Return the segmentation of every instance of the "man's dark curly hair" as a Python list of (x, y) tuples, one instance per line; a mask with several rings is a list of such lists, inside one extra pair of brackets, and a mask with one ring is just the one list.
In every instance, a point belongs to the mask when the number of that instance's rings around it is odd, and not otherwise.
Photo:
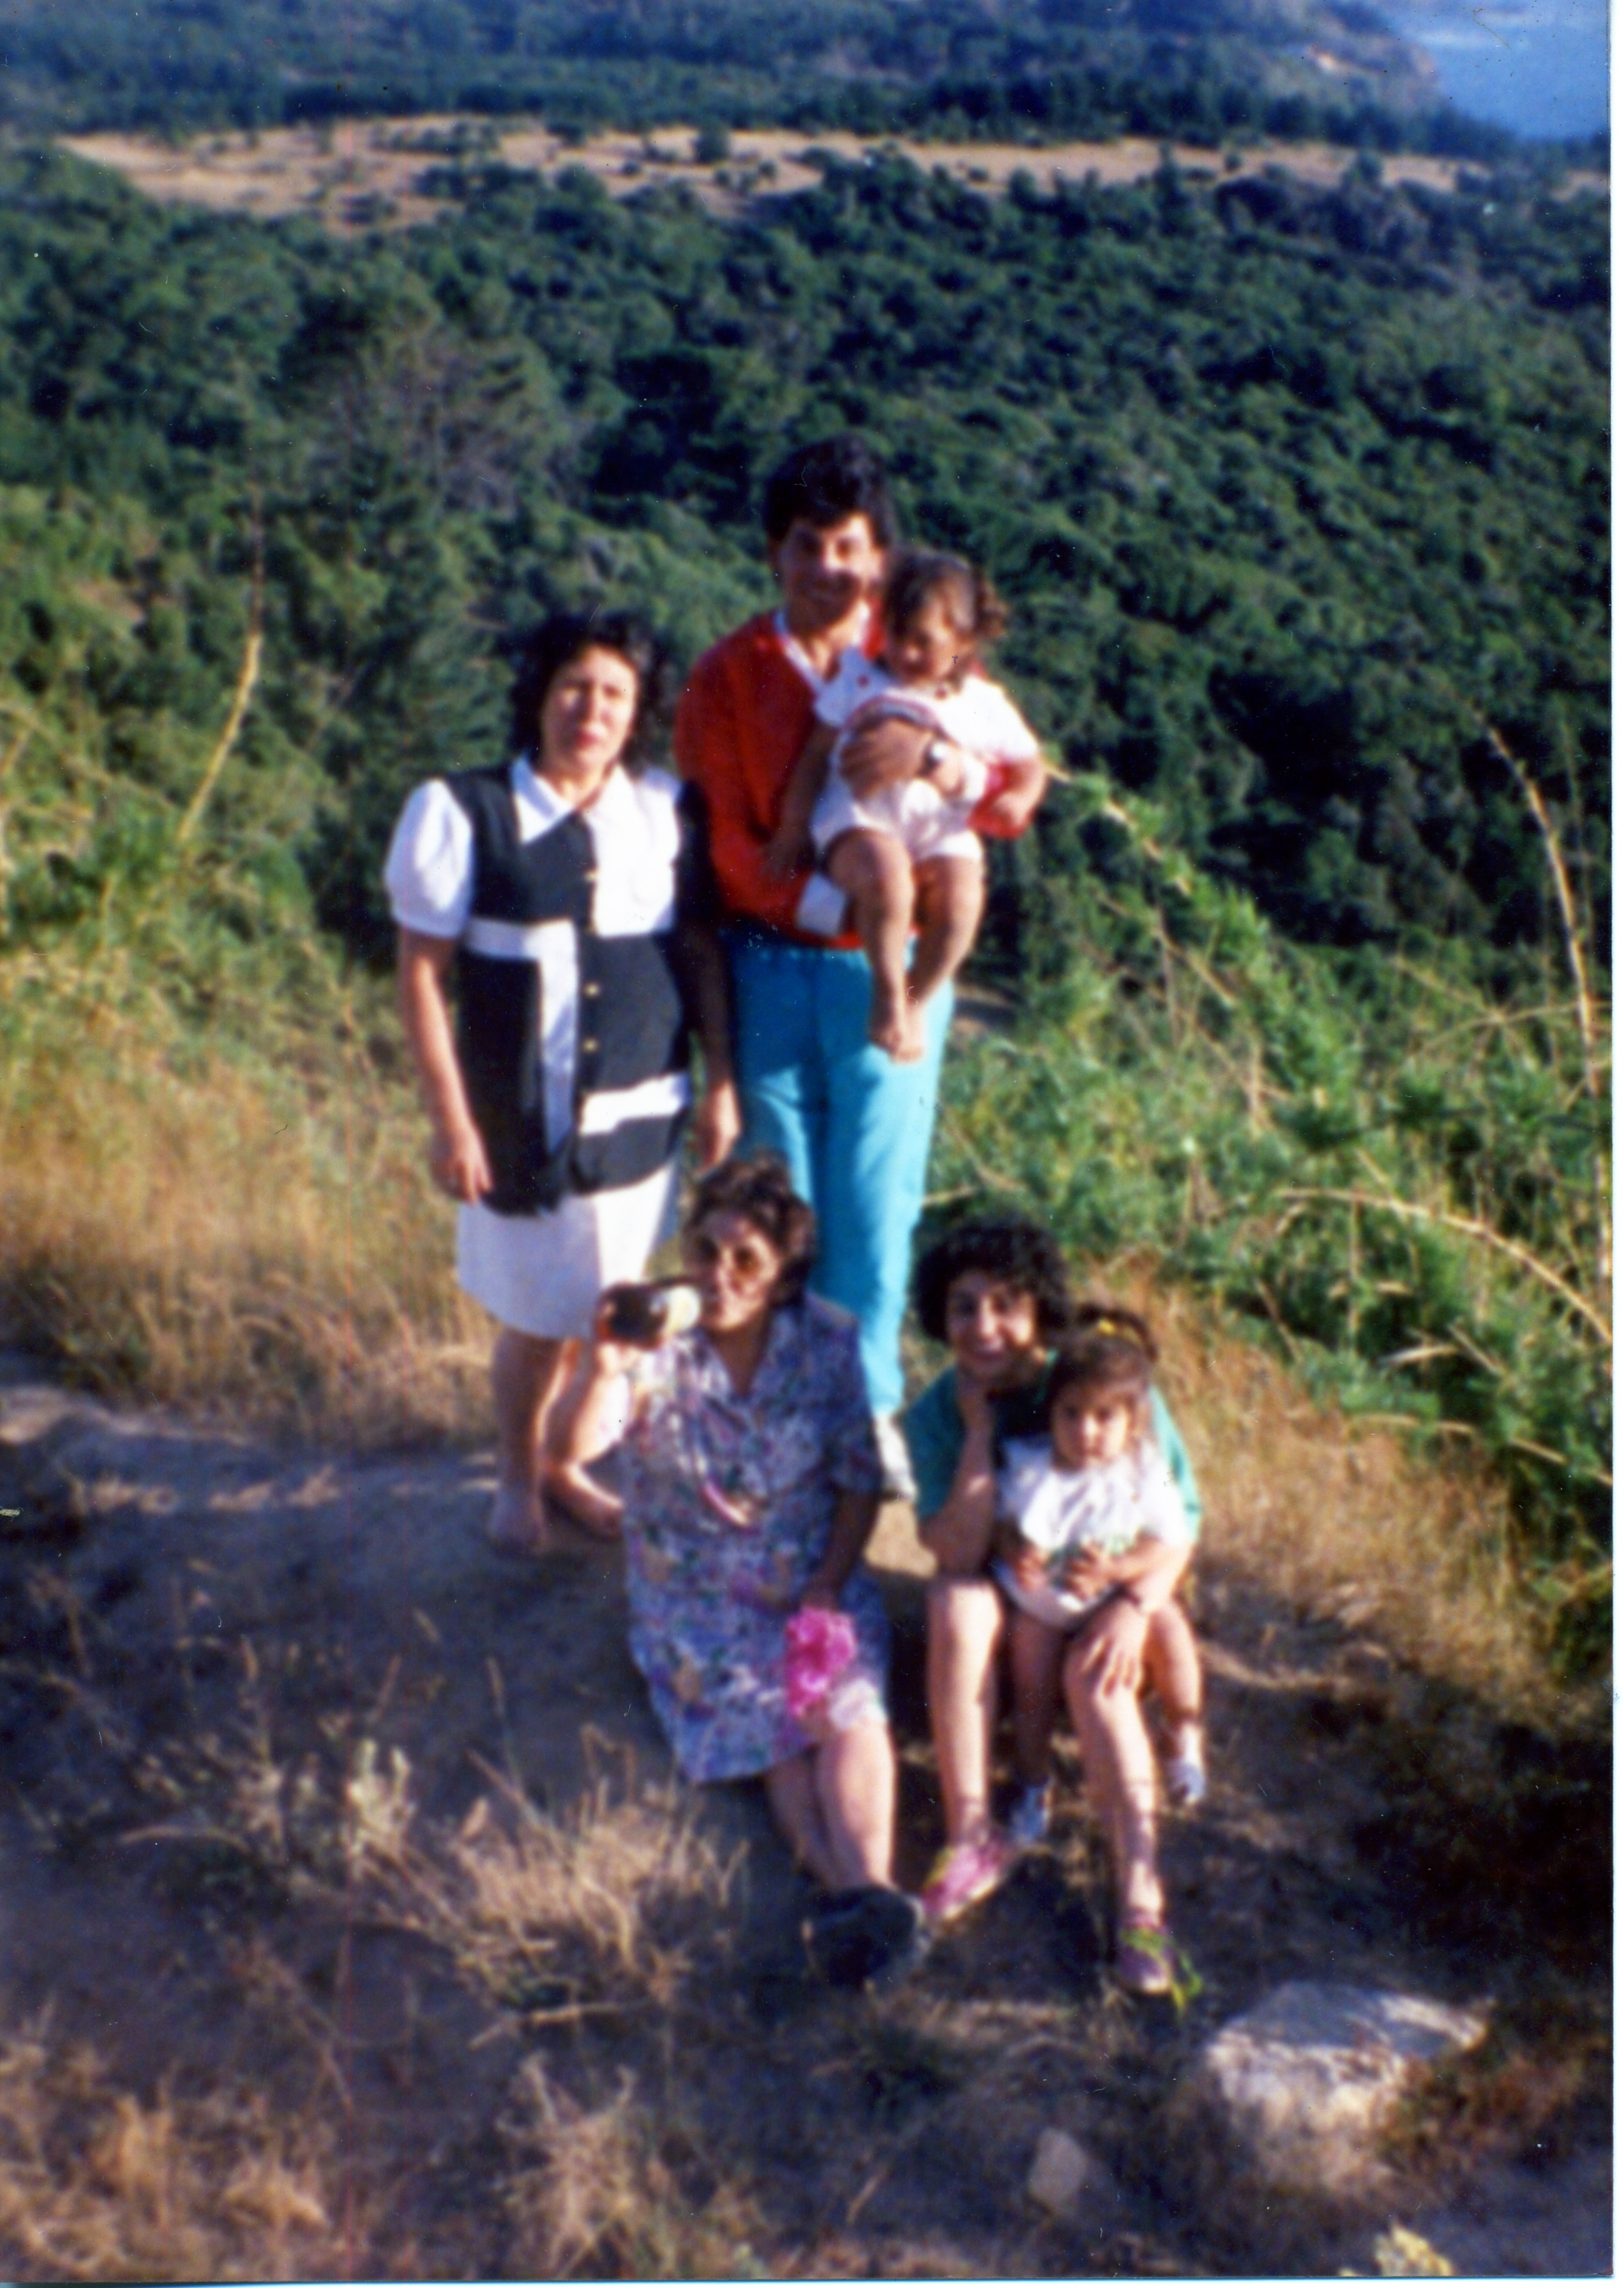
[(882, 549), (893, 545), (896, 532), (896, 517), (884, 466), (864, 440), (853, 432), (816, 441), (791, 452), (769, 475), (764, 489), (762, 520), (767, 539), (775, 545), (784, 539), (794, 523), (803, 520), (821, 531), (858, 512), (866, 516), (876, 544)]
[(600, 648), (617, 654), (633, 668), (638, 679), (638, 705), (622, 759), (633, 766), (644, 758), (650, 735), (669, 704), (669, 665), (657, 639), (641, 616), (630, 610), (600, 608), (589, 611), (555, 613), (538, 625), (517, 646), (517, 663), (510, 695), (511, 751), (535, 759), (539, 750), (541, 713), (549, 690), (556, 677), (588, 651)]
[(1015, 1218), (969, 1220), (951, 1230), (927, 1251), (916, 1267), (913, 1283), (915, 1307), (924, 1332), (936, 1341), (946, 1341), (946, 1301), (952, 1283), (969, 1272), (980, 1272), (1032, 1296), (1039, 1332), (1053, 1339), (1071, 1323), (1071, 1303), (1066, 1267), (1059, 1247), (1049, 1235), (1032, 1223)]
[(816, 1248), (816, 1226), (813, 1210), (793, 1189), (785, 1162), (777, 1153), (761, 1151), (726, 1162), (699, 1180), (683, 1224), (683, 1240), (691, 1240), (712, 1214), (733, 1212), (752, 1223), (783, 1259), (774, 1299), (777, 1307), (798, 1301), (807, 1287)]

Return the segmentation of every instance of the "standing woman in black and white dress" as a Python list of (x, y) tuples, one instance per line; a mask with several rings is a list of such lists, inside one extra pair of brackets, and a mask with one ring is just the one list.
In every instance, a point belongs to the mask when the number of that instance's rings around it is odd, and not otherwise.
[[(651, 712), (657, 655), (646, 628), (628, 613), (549, 618), (527, 643), (512, 693), (513, 761), (426, 783), (409, 799), (392, 843), (385, 876), (398, 930), (401, 1014), (433, 1124), (429, 1161), (436, 1182), (458, 1202), (458, 1282), (500, 1322), (492, 1365), (500, 1482), (489, 1530), (497, 1545), (520, 1553), (545, 1547), (545, 1494), (600, 1529), (612, 1530), (618, 1505), (579, 1475), (546, 1459), (545, 1419), (606, 1284), (639, 1276), (672, 1214), (679, 1136), (690, 1105), (689, 1027), (698, 1034), (706, 1075), (695, 1124), (701, 1168), (723, 1159), (738, 1133), (723, 968), (706, 918), (703, 856), (675, 781), (659, 770), (631, 771)], [(446, 989), (455, 968), (458, 1006), (454, 1023)]]

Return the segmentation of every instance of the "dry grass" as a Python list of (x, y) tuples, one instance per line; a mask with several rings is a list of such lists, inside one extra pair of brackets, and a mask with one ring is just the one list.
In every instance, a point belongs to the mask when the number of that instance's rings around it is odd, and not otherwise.
[[(613, 196), (626, 197), (654, 184), (682, 185), (715, 213), (736, 215), (760, 200), (805, 190), (821, 179), (808, 149), (832, 150), (849, 162), (880, 147), (991, 194), (1004, 192), (1015, 172), (1029, 174), (1046, 188), (1093, 177), (1110, 186), (1143, 181), (1162, 163), (1163, 143), (1138, 136), (1043, 146), (866, 138), (842, 131), (743, 130), (734, 132), (725, 167), (696, 160), (693, 131), (672, 125), (652, 136), (609, 131), (579, 140), (563, 139), (533, 121), (501, 125), (438, 116), (197, 137), (180, 146), (124, 133), (101, 133), (63, 139), (68, 147), (87, 160), (113, 168), (152, 198), (266, 217), (303, 210), (339, 231), (420, 223), (441, 212), (443, 203), (423, 195), (419, 178), (462, 137), (470, 164), (488, 159), (552, 178), (567, 169), (586, 169)], [(1319, 185), (1335, 184), (1347, 171), (1348, 152), (1325, 144), (1262, 142), (1222, 160), (1211, 148), (1174, 145), (1175, 163), (1196, 173), (1252, 174), (1275, 166)], [(1453, 188), (1460, 163), (1417, 155), (1389, 155), (1380, 161), (1385, 180)], [(1575, 171), (1568, 179), (1572, 188), (1604, 188), (1601, 178)]]
[(487, 1325), (452, 1284), (450, 1216), (422, 1170), (422, 1122), (407, 1092), (358, 1067), (352, 1076), (257, 1074), (224, 1061), (185, 1067), (155, 1053), (84, 1040), (6, 1067), (0, 1100), (0, 1301), (13, 1339), (58, 1355), (75, 1375), (100, 1390), (367, 1446), (449, 1434), (483, 1418)]
[(522, 2068), (506, 2132), (512, 2162), (504, 2193), (514, 2235), (510, 2256), (519, 2277), (728, 2278), (764, 2276), (752, 2242), (762, 2236), (760, 2219), (747, 2194), (737, 2183), (712, 2183), (688, 2133), (662, 2121), (643, 2104), (633, 2076), (624, 2073), (617, 2094), (597, 2108), (585, 2108), (550, 2081), (540, 2059), (530, 2058)]
[(499, 1778), (450, 1838), (411, 1839), (403, 1818), (367, 1855), (374, 1896), (401, 1927), (444, 1949), (478, 1988), (534, 2027), (669, 2012), (698, 1969), (718, 1965), (732, 1923), (739, 1856), (726, 1857), (698, 1828), (698, 1799), (671, 1782), (638, 1784), (628, 1762), (616, 1784), (601, 1777), (582, 1799), (555, 1816), (540, 1809), (519, 1786)]
[(147, 2103), (115, 2085), (93, 2051), (53, 2044), (47, 2017), (0, 2040), (0, 2262), (12, 2277), (129, 2280), (268, 2280), (351, 2276), (364, 2264), (331, 2149), (310, 2117), (274, 2114), (260, 2097), (243, 2089), (184, 2099), (165, 2089)]
[(1423, 1458), (1397, 1434), (1311, 1401), (1288, 1367), (1237, 1334), (1189, 1295), (1155, 1288), (1145, 1265), (1126, 1265), (1102, 1283), (1129, 1296), (1152, 1318), (1163, 1352), (1158, 1377), (1188, 1442), (1207, 1506), (1200, 1545), (1205, 1566), (1239, 1574), (1311, 1613), (1373, 1637), (1421, 1672), (1472, 1693), (1502, 1713), (1549, 1719), (1558, 1709), (1536, 1628), (1509, 1561), (1507, 1498), (1488, 1473), (1463, 1459), (1445, 1466)]
[[(422, 1119), (407, 1089), (354, 1058), (347, 1076), (256, 1074), (223, 1061), (185, 1069), (86, 1040), (64, 1055), (10, 1069), (0, 1109), (0, 1298), (16, 1338), (54, 1352), (94, 1387), (363, 1447), (485, 1432), (488, 1325), (450, 1277), (451, 1219), (422, 1169)], [(1405, 1659), (1512, 1712), (1549, 1714), (1549, 1690), (1536, 1629), (1509, 1561), (1505, 1497), (1489, 1475), (1464, 1459), (1444, 1468), (1389, 1432), (1311, 1402), (1290, 1370), (1183, 1294), (1153, 1289), (1151, 1265), (1128, 1260), (1104, 1278), (1147, 1306), (1164, 1341), (1163, 1378), (1210, 1501), (1203, 1554), (1316, 1612), (1377, 1635)]]

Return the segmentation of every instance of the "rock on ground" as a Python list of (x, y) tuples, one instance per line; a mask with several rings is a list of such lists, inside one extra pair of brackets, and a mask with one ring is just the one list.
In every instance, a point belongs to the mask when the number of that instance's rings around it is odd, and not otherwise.
[(1486, 2014), (1418, 1997), (1337, 1984), (1292, 1981), (1252, 2010), (1227, 2023), (1206, 2043), (1176, 2093), (1170, 2110), (1175, 2162), (1206, 2208), (1219, 2207), (1254, 2226), (1263, 2214), (1327, 2217), (1378, 2201), (1387, 2181), (1378, 2146), (1401, 2094), (1421, 2070), (1478, 2043), (1487, 2030)]

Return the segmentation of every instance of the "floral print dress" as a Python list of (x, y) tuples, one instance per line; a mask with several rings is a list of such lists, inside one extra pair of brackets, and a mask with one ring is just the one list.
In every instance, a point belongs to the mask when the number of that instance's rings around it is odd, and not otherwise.
[[(622, 1460), (632, 1651), (682, 1773), (697, 1783), (757, 1776), (813, 1744), (789, 1712), (784, 1694), (785, 1624), (828, 1546), (840, 1494), (879, 1494), (881, 1473), (853, 1319), (814, 1297), (774, 1312), (765, 1350), (749, 1391), (740, 1395), (704, 1331), (696, 1328), (639, 1358), (633, 1370)], [(860, 1564), (840, 1598), (858, 1633), (857, 1669), (883, 1694), (888, 1628), (877, 1583)]]

